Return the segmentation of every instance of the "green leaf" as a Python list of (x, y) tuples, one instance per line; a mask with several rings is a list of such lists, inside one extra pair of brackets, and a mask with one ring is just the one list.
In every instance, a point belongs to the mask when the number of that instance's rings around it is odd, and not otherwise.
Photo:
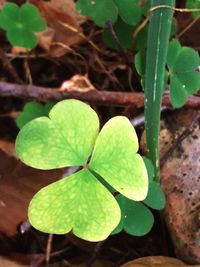
[(142, 84), (144, 83), (145, 75), (146, 59), (146, 51), (144, 50), (142, 50), (140, 51), (136, 54), (134, 59), (135, 67), (139, 75), (141, 76)]
[(153, 181), (155, 174), (154, 166), (153, 165), (151, 161), (152, 160), (147, 159), (149, 158), (143, 157), (144, 162), (147, 170), (148, 176), (149, 181)]
[(181, 82), (176, 76), (172, 76), (170, 82), (170, 99), (172, 104), (174, 108), (178, 108), (184, 105), (184, 104), (187, 100), (188, 95), (185, 89), (185, 86)]
[(22, 28), (14, 28), (12, 29), (7, 31), (7, 37), (10, 43), (15, 46), (22, 47), (30, 49), (34, 48), (37, 44), (37, 39), (35, 35), (33, 33)]
[(148, 194), (146, 198), (143, 202), (150, 207), (154, 209), (159, 210), (163, 209), (165, 206), (165, 196), (163, 191), (159, 183), (157, 182), (151, 181), (149, 184)]
[(35, 32), (40, 32), (44, 30), (46, 26), (46, 24), (44, 20), (41, 16), (39, 11), (37, 7), (29, 3), (24, 3), (19, 10), (20, 18), (21, 22), (25, 28), (26, 28), (30, 31)]
[(137, 34), (136, 39), (136, 50), (142, 50), (144, 51), (146, 49), (147, 45), (147, 39), (148, 25), (147, 25)]
[(144, 91), (145, 95), (145, 126), (146, 132), (147, 154), (148, 158), (150, 158), (154, 166), (155, 172), (155, 180), (159, 180), (159, 159), (158, 151), (159, 153), (158, 145), (159, 141), (160, 123), (160, 116), (162, 97), (165, 86), (166, 68), (165, 70), (168, 47), (168, 41), (170, 36), (171, 28), (171, 24), (173, 16), (173, 8), (175, 5), (175, 0), (151, 0), (151, 6), (152, 8), (158, 5), (166, 5), (170, 8), (162, 7), (158, 8), (151, 11), (149, 24), (148, 31), (147, 50), (146, 57), (146, 64), (145, 81), (144, 83), (145, 87)]
[(200, 63), (200, 59), (198, 53), (194, 50), (190, 48), (186, 47), (181, 47), (177, 40), (173, 40), (170, 44), (168, 53), (167, 64), (169, 69), (170, 77), (170, 97), (172, 104), (175, 108), (181, 107), (186, 101), (187, 97), (195, 93), (199, 90), (200, 86), (200, 74), (197, 70)]
[(136, 236), (142, 236), (146, 234), (150, 231), (152, 227), (154, 222), (154, 218), (150, 210), (144, 205), (140, 202), (136, 202), (132, 200), (128, 199), (123, 196), (119, 194), (116, 198), (121, 209), (121, 213), (122, 213), (120, 222), (116, 229), (112, 232), (116, 234), (118, 229), (118, 231), (122, 228), (122, 224), (123, 226), (124, 231), (131, 235)]
[(19, 20), (19, 14), (18, 10), (19, 8), (16, 4), (12, 3), (8, 3), (4, 4), (0, 14), (0, 27), (4, 29), (4, 30), (8, 30), (14, 28), (15, 26), (15, 22)]
[[(147, 41), (148, 25), (149, 27), (148, 23), (145, 27), (140, 30), (136, 37), (136, 50), (145, 50), (147, 47)], [(177, 28), (177, 22), (175, 18), (174, 17), (172, 23), (171, 34), (169, 35), (174, 36), (176, 34)]]
[(173, 72), (180, 73), (186, 72), (193, 71), (198, 68), (200, 61), (199, 62), (199, 57), (198, 52), (191, 48), (187, 47), (182, 47), (179, 51), (179, 53), (177, 57), (173, 67), (172, 70)]
[[(121, 48), (126, 49), (130, 49), (133, 45), (133, 26), (128, 25), (125, 23), (119, 18), (113, 27), (120, 44)], [(114, 49), (118, 49), (116, 42), (113, 38), (113, 37), (108, 28), (105, 28), (103, 34), (103, 40), (106, 45), (110, 48)]]
[[(143, 88), (145, 87), (144, 84), (145, 80), (145, 76), (146, 60), (146, 50), (144, 49), (142, 50), (141, 50), (135, 55), (134, 62), (136, 70), (141, 77), (141, 84)], [(166, 71), (165, 73), (165, 78), (164, 76), (165, 83), (166, 85), (168, 78), (168, 76)], [(165, 89), (165, 85), (163, 88), (163, 92)]]
[(139, 3), (138, 0), (114, 0), (114, 1), (118, 8), (120, 17), (121, 17), (124, 22), (128, 24), (133, 26), (137, 24), (138, 24), (142, 17), (142, 10), (140, 5), (139, 7)]
[(178, 26), (178, 24), (176, 18), (173, 18), (171, 30), (171, 36), (175, 36), (177, 32)]
[(48, 116), (50, 111), (56, 103), (55, 102), (51, 102), (51, 101), (47, 103), (44, 105), (44, 115), (47, 116)]
[(109, 185), (111, 184), (109, 184), (98, 174), (91, 170), (90, 171), (102, 185), (111, 193), (113, 194), (117, 191), (112, 187)]
[(116, 228), (112, 231), (111, 235), (114, 235), (119, 233), (122, 232), (124, 225), (124, 216), (122, 219), (122, 216), (119, 224), (118, 224)]
[(118, 10), (113, 0), (90, 0), (92, 1), (86, 0), (78, 0), (76, 3), (76, 7), (77, 9), (82, 15), (91, 17), (97, 25), (101, 27), (105, 27), (105, 24), (109, 21), (110, 21), (114, 24), (116, 22), (118, 15)]
[(184, 88), (187, 88), (187, 92), (190, 96), (191, 95), (197, 92), (200, 87), (200, 73), (197, 71), (192, 72), (180, 73), (179, 73), (178, 77), (181, 82), (182, 82)]
[(90, 108), (87, 104), (77, 100), (63, 100), (53, 107), (49, 114), (49, 118), (43, 117), (35, 119), (25, 125), (18, 134), (16, 141), (16, 151), (21, 160), (26, 164), (32, 167), (40, 169), (51, 169), (72, 166), (84, 165), (92, 151), (99, 129), (99, 122), (98, 117), (94, 110)]
[(126, 117), (118, 116), (111, 119), (105, 124), (100, 133), (96, 141), (92, 157), (89, 166), (89, 168), (97, 173), (101, 176), (114, 188), (119, 192), (131, 199), (136, 200), (142, 200), (146, 198), (148, 187), (148, 177), (145, 165), (141, 156), (137, 154), (138, 148), (138, 141), (136, 133), (132, 125)]
[(167, 61), (168, 68), (171, 69), (174, 67), (175, 63), (176, 62), (181, 49), (181, 46), (179, 42), (175, 39), (172, 41), (171, 41), (168, 48)]
[[(186, 8), (193, 9), (200, 9), (200, 0), (187, 0), (186, 4)], [(192, 12), (193, 19), (194, 18), (196, 18), (200, 16), (200, 11), (198, 12)]]
[(151, 7), (151, 1), (150, 0), (146, 0), (142, 7), (142, 13), (146, 18), (148, 15), (148, 13)]
[(43, 116), (48, 116), (50, 110), (53, 106), (56, 103), (50, 102), (44, 105), (36, 102), (30, 102), (25, 105), (23, 110), (17, 118), (16, 121), (16, 123), (19, 129), (20, 129), (26, 124), (30, 121), (36, 118)]
[(106, 239), (119, 222), (120, 220), (120, 209), (115, 199), (109, 191), (87, 170), (83, 168), (83, 170), (52, 184), (40, 190), (34, 197), (30, 203), (28, 214), (30, 222), (35, 228), (43, 232), (58, 234), (65, 234), (72, 230), (75, 235), (83, 239), (91, 241), (100, 241)]
[(31, 49), (37, 45), (37, 39), (33, 32), (39, 32), (44, 30), (46, 26), (46, 22), (42, 19), (38, 10), (33, 4), (26, 3), (19, 7), (15, 4), (9, 2), (4, 5), (0, 14), (0, 27), (7, 31), (7, 35), (8, 39), (12, 45), (18, 46)]

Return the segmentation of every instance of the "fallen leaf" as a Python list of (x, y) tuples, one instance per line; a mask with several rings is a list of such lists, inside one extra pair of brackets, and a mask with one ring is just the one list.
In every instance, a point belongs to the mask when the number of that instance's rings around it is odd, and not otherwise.
[(0, 0), (0, 8), (2, 8), (2, 7), (6, 2), (6, 0)]
[(0, 150), (1, 150), (7, 154), (7, 155), (11, 157), (16, 157), (14, 158), (18, 157), (16, 155), (14, 144), (15, 143), (6, 140), (0, 140)]
[(0, 257), (0, 267), (29, 267), (29, 265), (24, 265), (8, 259), (3, 257)]
[(26, 54), (28, 53), (28, 49), (22, 47), (12, 46), (11, 48), (11, 52), (13, 55)]
[(48, 184), (53, 182), (61, 177), (63, 172), (62, 170), (47, 171), (43, 171), (30, 168), (24, 165), (18, 160), (12, 156), (8, 153), (0, 150), (0, 180), (1, 184), (0, 189), (0, 232), (9, 235), (15, 235), (17, 226), (23, 221), (27, 220), (27, 209), (30, 201), (35, 193), (40, 189)]
[(73, 0), (68, 0), (50, 1), (46, 2), (39, 0), (31, 0), (30, 2), (38, 7), (43, 17), (46, 21), (48, 26), (44, 32), (38, 34), (39, 45), (50, 55), (54, 57), (60, 57), (66, 53), (70, 50), (69, 46), (79, 43), (82, 39), (80, 36), (81, 30), (80, 25), (83, 20), (79, 13), (75, 10), (75, 4)]
[[(193, 132), (180, 144), (172, 154), (163, 167), (161, 171), (161, 185), (165, 192), (166, 198), (165, 218), (174, 244), (176, 255), (189, 264), (196, 264), (200, 263), (200, 230), (199, 232), (200, 219), (199, 215), (200, 211), (200, 141), (200, 130), (198, 124)], [(176, 122), (176, 127), (179, 126), (182, 132), (182, 120), (179, 121), (178, 116)], [(171, 119), (172, 123), (173, 119)]]
[(177, 259), (168, 257), (160, 256), (154, 256), (150, 257), (146, 257), (137, 259), (129, 262), (121, 266), (122, 267), (177, 267), (186, 266), (183, 262)]
[(87, 76), (88, 75), (74, 75), (68, 80), (64, 82), (63, 83), (60, 88), (59, 90), (62, 91), (72, 91), (87, 92), (91, 90), (95, 90), (94, 86), (92, 85)]

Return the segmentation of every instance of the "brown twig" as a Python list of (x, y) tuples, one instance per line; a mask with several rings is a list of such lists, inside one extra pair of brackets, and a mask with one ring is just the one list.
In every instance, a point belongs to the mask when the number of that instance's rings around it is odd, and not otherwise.
[(22, 84), (23, 82), (17, 73), (15, 69), (9, 60), (5, 52), (0, 48), (0, 62), (2, 65), (3, 69), (7, 74), (9, 76), (10, 80), (17, 83)]
[(200, 123), (200, 111), (198, 111), (196, 115), (194, 117), (192, 121), (188, 127), (184, 130), (182, 134), (176, 139), (172, 145), (166, 152), (162, 157), (160, 160), (160, 165), (161, 169), (162, 167), (167, 160), (171, 155), (175, 149), (176, 149), (179, 144), (181, 144), (184, 139), (185, 139), (193, 132), (194, 128), (199, 121)]
[[(40, 101), (42, 102), (55, 101), (72, 98), (77, 99), (93, 104), (101, 105), (120, 106), (130, 106), (138, 108), (142, 108), (144, 105), (144, 94), (136, 92), (117, 92), (109, 91), (91, 90), (86, 92), (80, 91), (80, 88), (73, 88), (73, 91), (60, 91), (59, 88), (48, 88), (31, 85), (22, 85), (3, 82), (0, 82), (0, 97), (14, 97)], [(200, 109), (200, 96), (191, 96), (183, 107), (193, 109)], [(168, 93), (165, 93), (162, 100), (162, 105), (169, 107), (171, 107), (170, 99)]]
[(178, 39), (190, 29), (196, 22), (200, 20), (200, 17), (197, 17), (189, 23), (181, 32), (176, 35), (176, 39), (177, 37)]

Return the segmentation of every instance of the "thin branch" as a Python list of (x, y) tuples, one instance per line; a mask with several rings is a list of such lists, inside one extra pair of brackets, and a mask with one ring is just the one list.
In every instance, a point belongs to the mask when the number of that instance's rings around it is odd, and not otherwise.
[(179, 39), (184, 33), (185, 35), (185, 31), (186, 33), (196, 22), (200, 20), (200, 16), (198, 17), (197, 17), (193, 20), (179, 33), (178, 33), (176, 37)]
[[(91, 104), (115, 106), (130, 106), (138, 108), (144, 107), (144, 94), (136, 92), (115, 92), (111, 91), (91, 90), (86, 92), (80, 91), (80, 88), (73, 88), (73, 91), (62, 91), (57, 88), (48, 88), (31, 85), (25, 85), (2, 82), (0, 82), (0, 97), (12, 97), (21, 98), (29, 100), (36, 100), (40, 102), (59, 101), (64, 99), (68, 99), (72, 98), (81, 100), (87, 102)], [(200, 97), (196, 96), (191, 96), (183, 107), (193, 109), (200, 109)], [(170, 99), (168, 93), (165, 93), (162, 99), (162, 105), (164, 106), (171, 107)]]
[(23, 82), (19, 76), (15, 69), (9, 60), (5, 52), (0, 48), (0, 62), (3, 68), (3, 69), (7, 74), (12, 82), (17, 82), (15, 83), (23, 84)]

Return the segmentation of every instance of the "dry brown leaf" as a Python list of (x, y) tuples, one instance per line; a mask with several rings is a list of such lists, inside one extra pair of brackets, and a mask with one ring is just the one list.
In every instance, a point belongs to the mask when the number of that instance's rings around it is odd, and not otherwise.
[(11, 48), (11, 54), (15, 55), (24, 54), (28, 54), (28, 52), (29, 50), (25, 48), (21, 47), (13, 46)]
[[(198, 125), (190, 136), (188, 136), (177, 148), (170, 157), (161, 170), (161, 183), (166, 195), (166, 200), (165, 217), (174, 245), (177, 256), (190, 264), (199, 264), (200, 262), (200, 208), (200, 130)], [(176, 122), (176, 129), (179, 124), (180, 117)], [(180, 123), (180, 125), (181, 132), (184, 129)], [(171, 121), (174, 125), (173, 119)]]
[(67, 14), (73, 19), (73, 24), (74, 26), (79, 25), (85, 21), (85, 17), (81, 16), (76, 10), (74, 0), (51, 0), (47, 2), (55, 8), (62, 11)]
[(61, 170), (43, 171), (30, 168), (22, 164), (20, 161), (13, 157), (11, 157), (6, 153), (0, 150), (0, 180), (1, 184), (0, 189), (0, 231), (8, 235), (13, 235), (16, 233), (16, 229), (17, 225), (27, 219), (27, 208), (30, 201), (33, 196), (38, 190), (60, 178), (62, 175), (63, 171)]
[(72, 76), (70, 79), (64, 82), (63, 83), (60, 88), (59, 90), (62, 91), (72, 91), (87, 92), (91, 90), (95, 90), (94, 86), (91, 83), (87, 76), (88, 75), (77, 75), (79, 74)]
[(14, 158), (18, 157), (16, 155), (14, 143), (6, 140), (0, 140), (0, 150), (1, 150), (7, 154), (7, 155), (11, 157), (16, 157)]
[(137, 259), (129, 262), (121, 266), (122, 267), (177, 267), (186, 266), (183, 262), (177, 259), (168, 257), (160, 256), (154, 256), (150, 257), (146, 257)]
[(3, 257), (0, 257), (0, 267), (28, 267), (31, 265), (24, 265), (8, 259)]
[(69, 46), (79, 43), (82, 39), (78, 32), (81, 32), (80, 24), (82, 21), (81, 17), (75, 8), (75, 4), (73, 0), (66, 0), (50, 1), (46, 2), (39, 0), (31, 0), (30, 2), (34, 4), (38, 7), (40, 11), (42, 16), (43, 16), (47, 23), (48, 27), (43, 33), (38, 34), (39, 44), (48, 54), (55, 57), (59, 57), (63, 55), (69, 51)]
[(1, 9), (3, 5), (8, 1), (4, 0), (0, 0), (0, 9)]

